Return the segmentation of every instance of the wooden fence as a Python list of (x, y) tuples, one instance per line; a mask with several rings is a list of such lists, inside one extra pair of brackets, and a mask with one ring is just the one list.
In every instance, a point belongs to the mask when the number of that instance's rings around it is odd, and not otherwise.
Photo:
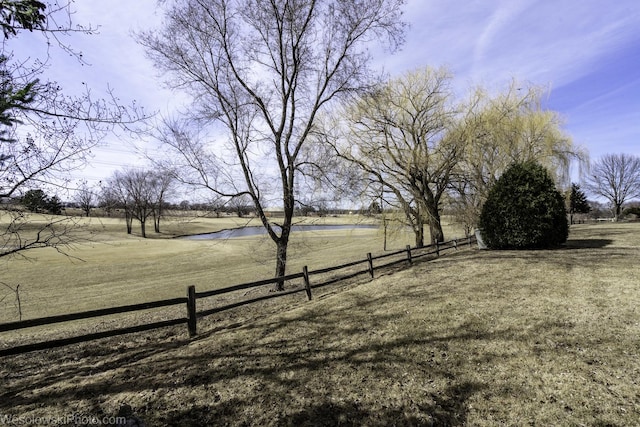
[[(428, 256), (439, 256), (442, 252), (465, 245), (471, 246), (476, 239), (472, 236), (462, 239), (457, 239), (433, 245), (411, 248), (408, 244), (405, 249), (374, 256), (369, 252), (365, 259), (311, 271), (305, 265), (302, 272), (288, 275), (283, 277), (266, 279), (208, 291), (197, 292), (194, 285), (188, 287), (186, 297), (101, 309), (0, 324), (0, 332), (11, 331), (34, 327), (78, 320), (178, 305), (186, 306), (186, 317), (148, 323), (139, 325), (99, 332), (0, 349), (0, 357), (63, 346), (103, 338), (144, 331), (186, 323), (190, 337), (197, 335), (197, 319), (206, 316), (264, 300), (305, 292), (308, 300), (313, 298), (313, 290), (367, 273), (372, 279), (376, 270), (404, 263), (411, 265), (414, 260)], [(197, 311), (197, 300), (221, 295), (237, 291), (261, 287), (283, 281), (288, 281), (302, 279), (304, 286), (260, 296), (200, 311)], [(364, 268), (317, 283), (312, 283), (311, 277), (364, 265)], [(385, 262), (374, 264), (377, 260), (385, 260)], [(391, 261), (386, 260), (393, 257), (398, 258)]]

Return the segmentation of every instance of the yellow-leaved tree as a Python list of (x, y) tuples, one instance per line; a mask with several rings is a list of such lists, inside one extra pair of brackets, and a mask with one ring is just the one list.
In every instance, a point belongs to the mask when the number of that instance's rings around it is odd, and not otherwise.
[(363, 170), (372, 193), (382, 194), (386, 203), (403, 213), (407, 224), (414, 232), (416, 246), (424, 245), (424, 225), (429, 225), (431, 243), (445, 240), (440, 217), (441, 203), (450, 183), (451, 175), (459, 161), (463, 146), (460, 141), (450, 137), (447, 131), (454, 122), (456, 110), (451, 102), (453, 98), (450, 88), (451, 74), (444, 68), (436, 69), (428, 67), (409, 72), (398, 78), (391, 79), (357, 98), (337, 114), (336, 122), (341, 130), (339, 135), (334, 136), (333, 142), (337, 155)]

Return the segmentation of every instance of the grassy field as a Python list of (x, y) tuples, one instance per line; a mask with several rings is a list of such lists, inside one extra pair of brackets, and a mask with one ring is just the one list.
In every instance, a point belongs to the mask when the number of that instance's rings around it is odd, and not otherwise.
[(369, 282), (317, 296), (313, 301), (267, 306), (254, 305), (224, 316), (202, 319), (200, 336), (190, 341), (182, 327), (2, 359), (0, 367), (0, 413), (26, 417), (80, 414), (100, 416), (131, 412), (149, 425), (197, 426), (202, 425), (451, 425), (492, 426), (499, 425), (618, 426), (637, 425), (640, 415), (640, 274), (637, 265), (640, 254), (640, 224), (574, 225), (566, 248), (550, 251), (462, 251), (381, 276)]
[[(186, 240), (172, 238), (181, 235), (209, 232), (248, 225), (258, 225), (258, 221), (231, 217), (217, 218), (174, 218), (162, 223), (162, 234), (149, 233), (149, 238), (144, 239), (135, 234), (127, 236), (123, 220), (103, 218), (86, 220), (86, 240), (66, 250), (66, 256), (50, 248), (26, 251), (28, 259), (0, 259), (1, 281), (14, 287), (19, 284), (23, 319), (76, 312), (185, 296), (187, 286), (194, 285), (201, 291), (272, 277), (275, 270), (275, 245), (267, 236), (219, 240)], [(367, 252), (383, 253), (383, 232), (377, 229), (355, 229), (294, 233), (290, 242), (288, 272), (300, 272), (305, 264), (312, 270), (366, 258)], [(15, 296), (7, 289), (0, 289), (0, 322), (18, 320)], [(297, 221), (303, 224), (349, 224), (372, 223), (371, 219), (353, 215), (337, 217), (315, 218), (302, 218)], [(398, 249), (412, 243), (412, 238), (407, 232), (389, 232), (388, 247)], [(452, 226), (445, 226), (447, 237), (462, 236), (462, 232)]]
[[(176, 235), (200, 233), (246, 225), (249, 221), (230, 217), (217, 219), (204, 218), (197, 220), (182, 221), (178, 219), (163, 222), (163, 235), (149, 233), (151, 238), (143, 239), (136, 235), (126, 236), (123, 220), (113, 219), (92, 219), (87, 232), (88, 239), (66, 250), (66, 257), (52, 249), (33, 250), (26, 252), (29, 259), (0, 259), (3, 282), (13, 285), (20, 284), (23, 318), (38, 317), (175, 297), (185, 295), (187, 286), (196, 285), (199, 291), (273, 276), (275, 246), (265, 237), (226, 240), (195, 241), (170, 238)], [(376, 230), (358, 230), (344, 235), (311, 233), (295, 236), (291, 244), (291, 268), (302, 268), (295, 260), (315, 264), (332, 263), (330, 246), (339, 251), (347, 245), (353, 245), (354, 249), (366, 254), (364, 247), (374, 247), (377, 236)], [(15, 299), (8, 295), (0, 305), (0, 321), (16, 320)], [(364, 239), (363, 246), (357, 244)]]

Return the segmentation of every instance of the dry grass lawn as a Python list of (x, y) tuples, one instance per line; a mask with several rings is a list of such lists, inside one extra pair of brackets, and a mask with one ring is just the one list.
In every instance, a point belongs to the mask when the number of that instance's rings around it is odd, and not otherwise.
[(26, 417), (78, 414), (98, 416), (115, 415), (126, 404), (146, 426), (261, 425), (299, 426), (304, 425), (461, 425), (618, 426), (637, 425), (640, 416), (640, 284), (640, 223), (573, 226), (567, 248), (550, 251), (461, 251), (340, 290), (330, 289), (309, 302), (249, 306), (221, 316), (202, 319), (198, 338), (189, 341), (184, 326), (2, 359), (0, 366), (0, 413)]

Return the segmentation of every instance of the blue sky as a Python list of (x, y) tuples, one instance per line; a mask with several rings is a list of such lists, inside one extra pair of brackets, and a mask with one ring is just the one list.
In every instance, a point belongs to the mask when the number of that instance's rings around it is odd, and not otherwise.
[[(422, 66), (447, 66), (454, 74), (454, 85), (462, 94), (471, 86), (480, 84), (495, 89), (505, 88), (512, 78), (549, 87), (548, 107), (559, 112), (566, 120), (566, 130), (576, 143), (586, 148), (593, 160), (606, 153), (622, 152), (640, 156), (640, 0), (454, 0), (409, 0), (405, 8), (405, 18), (410, 24), (405, 45), (395, 56), (378, 55), (374, 65), (394, 76)], [(155, 0), (93, 2), (88, 0), (74, 2), (76, 22), (100, 27), (99, 35), (75, 35), (65, 40), (82, 53), (89, 65), (81, 65), (68, 55), (53, 48), (51, 66), (46, 76), (57, 81), (69, 92), (80, 91), (85, 81), (98, 96), (109, 84), (124, 101), (134, 99), (151, 111), (168, 112), (184, 104), (186, 98), (162, 88), (162, 80), (131, 36), (131, 31), (152, 28), (160, 22)], [(114, 170), (140, 161), (128, 141), (109, 138), (107, 147), (97, 151), (94, 164), (83, 173), (90, 180), (106, 178)], [(34, 57), (43, 53), (43, 40), (37, 36), (26, 34), (14, 40), (16, 54)]]

